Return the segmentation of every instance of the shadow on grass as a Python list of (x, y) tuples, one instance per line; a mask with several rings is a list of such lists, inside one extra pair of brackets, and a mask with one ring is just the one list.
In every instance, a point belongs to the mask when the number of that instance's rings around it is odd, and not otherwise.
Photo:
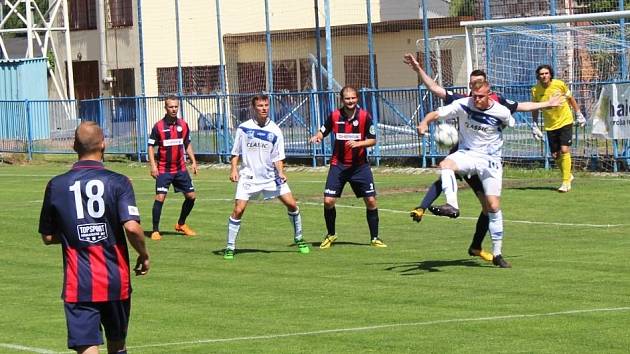
[(510, 187), (505, 189), (515, 190), (528, 191), (530, 190), (551, 191), (557, 192), (557, 187), (549, 186), (525, 186), (523, 187)]
[[(366, 243), (348, 242), (344, 242), (336, 241), (332, 244), (331, 248), (343, 246), (370, 246), (370, 243)], [(319, 247), (321, 244), (321, 242), (313, 242), (312, 245), (319, 248)]]
[[(172, 231), (160, 231), (160, 235), (164, 237), (165, 236), (186, 236), (183, 234), (178, 232)], [(150, 238), (153, 231), (144, 231), (144, 236)]]
[(482, 263), (473, 259), (457, 259), (455, 260), (430, 260), (415, 262), (407, 262), (393, 265), (385, 268), (385, 270), (398, 272), (402, 275), (417, 275), (429, 272), (438, 272), (442, 271), (441, 268), (448, 267), (492, 267), (491, 263)]
[[(252, 249), (245, 249), (237, 248), (235, 251), (235, 255), (238, 255), (250, 253), (262, 253), (266, 254), (277, 253), (288, 253), (286, 252), (293, 253), (297, 251), (293, 250), (274, 250)], [(219, 256), (223, 256), (224, 252), (224, 249), (218, 249), (220, 250), (216, 250), (212, 251), (213, 254)]]

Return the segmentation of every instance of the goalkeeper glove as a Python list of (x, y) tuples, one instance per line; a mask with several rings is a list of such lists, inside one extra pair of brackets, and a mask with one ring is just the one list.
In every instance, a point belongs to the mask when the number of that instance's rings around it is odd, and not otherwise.
[(539, 128), (535, 125), (533, 125), (532, 128), (532, 132), (534, 139), (538, 140), (539, 141), (543, 140), (543, 134)]
[(586, 119), (582, 113), (583, 112), (577, 112), (576, 115), (576, 124), (580, 127), (584, 127), (586, 124)]

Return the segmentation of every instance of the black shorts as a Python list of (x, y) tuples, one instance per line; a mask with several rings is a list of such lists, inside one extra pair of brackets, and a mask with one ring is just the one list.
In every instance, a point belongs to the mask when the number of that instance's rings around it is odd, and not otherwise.
[(375, 196), (376, 194), (373, 177), (370, 166), (366, 163), (355, 167), (344, 167), (337, 165), (331, 165), (328, 174), (324, 194), (323, 196), (339, 198), (346, 183), (349, 182), (357, 198)]
[(106, 338), (110, 341), (118, 341), (126, 339), (131, 305), (130, 299), (125, 300), (105, 302), (92, 302), (64, 303), (64, 309), (66, 318), (68, 333), (68, 348), (73, 349), (83, 346), (88, 346), (101, 345), (104, 343), (102, 333), (104, 328)]
[(188, 171), (181, 171), (176, 173), (169, 173), (159, 174), (156, 180), (156, 194), (168, 194), (169, 187), (172, 183), (175, 192), (181, 192), (185, 193), (194, 192), (194, 187)]
[(546, 132), (549, 146), (551, 153), (555, 153), (561, 151), (561, 146), (572, 146), (573, 128), (573, 124), (569, 124), (555, 130), (550, 130)]

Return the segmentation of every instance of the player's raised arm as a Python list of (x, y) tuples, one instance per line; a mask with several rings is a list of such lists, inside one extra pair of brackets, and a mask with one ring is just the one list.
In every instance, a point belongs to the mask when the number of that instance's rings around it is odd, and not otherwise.
[(561, 95), (553, 95), (548, 101), (540, 102), (519, 102), (517, 107), (517, 111), (522, 112), (528, 112), (537, 111), (541, 109), (560, 106), (567, 99)]
[(403, 62), (409, 66), (413, 70), (417, 73), (420, 79), (424, 86), (434, 94), (440, 98), (444, 99), (446, 96), (446, 90), (435, 82), (421, 67), (416, 59), (414, 54), (408, 53), (403, 56)]

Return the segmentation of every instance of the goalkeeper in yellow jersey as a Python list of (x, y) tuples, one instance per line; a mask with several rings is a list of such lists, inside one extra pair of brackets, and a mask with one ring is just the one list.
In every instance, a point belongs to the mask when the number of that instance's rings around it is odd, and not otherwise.
[[(573, 178), (571, 171), (571, 160), (570, 147), (572, 143), (573, 127), (574, 121), (571, 107), (576, 117), (575, 121), (581, 128), (586, 124), (586, 120), (567, 85), (562, 81), (554, 78), (554, 74), (553, 70), (549, 65), (543, 64), (536, 69), (536, 74), (538, 82), (531, 90), (532, 97), (532, 101), (537, 102), (541, 102), (549, 100), (553, 96), (560, 95), (564, 96), (568, 99), (557, 107), (551, 107), (542, 109), (542, 114), (544, 121), (544, 128), (546, 132), (551, 153), (560, 169), (562, 176), (562, 184), (558, 189), (559, 192), (564, 193), (571, 191), (571, 182)], [(538, 117), (538, 111), (533, 111), (532, 116), (534, 124), (532, 127), (533, 136), (537, 139), (542, 141), (543, 135), (537, 125)]]

